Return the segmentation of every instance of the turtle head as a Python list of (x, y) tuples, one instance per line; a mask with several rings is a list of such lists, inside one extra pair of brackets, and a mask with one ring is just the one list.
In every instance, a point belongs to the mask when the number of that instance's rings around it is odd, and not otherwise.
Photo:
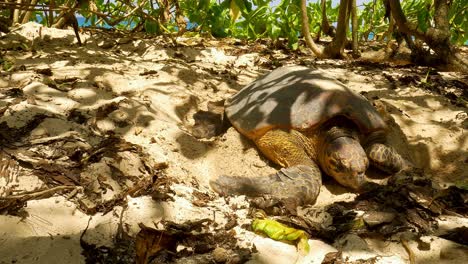
[(365, 182), (365, 173), (368, 167), (369, 162), (365, 152), (359, 141), (353, 137), (341, 136), (328, 141), (324, 146), (321, 157), (319, 157), (322, 169), (336, 180), (342, 185), (355, 189), (359, 189)]

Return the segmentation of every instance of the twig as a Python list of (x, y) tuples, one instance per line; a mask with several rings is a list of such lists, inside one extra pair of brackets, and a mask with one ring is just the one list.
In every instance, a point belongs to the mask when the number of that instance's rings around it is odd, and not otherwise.
[(79, 133), (75, 131), (69, 131), (60, 135), (48, 137), (41, 138), (29, 140), (31, 141), (29, 142), (31, 145), (44, 144), (50, 142), (62, 140), (71, 140), (76, 141), (87, 142), (82, 138), (81, 138)]
[(409, 259), (410, 264), (415, 264), (416, 262), (415, 263), (415, 258), (414, 254), (409, 245), (407, 240), (403, 238), (400, 238), (400, 240), (407, 253), (408, 253)]
[(23, 202), (28, 201), (34, 199), (41, 199), (50, 197), (54, 194), (60, 191), (65, 190), (72, 190), (77, 188), (79, 187), (73, 186), (58, 186), (52, 188), (39, 191), (27, 192), (19, 194), (13, 195), (8, 196), (0, 199), (9, 200), (19, 200)]

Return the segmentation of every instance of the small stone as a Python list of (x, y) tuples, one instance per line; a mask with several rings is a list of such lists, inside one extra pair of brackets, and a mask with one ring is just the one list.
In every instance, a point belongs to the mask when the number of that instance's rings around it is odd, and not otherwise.
[(138, 126), (136, 128), (135, 126), (134, 134), (137, 135), (141, 134), (143, 130), (143, 128)]
[(383, 223), (387, 223), (391, 222), (395, 218), (396, 214), (389, 212), (385, 212), (371, 211), (369, 212), (368, 212), (363, 215), (363, 219), (366, 224), (372, 227)]
[(118, 45), (119, 44), (127, 44), (131, 42), (132, 42), (132, 38), (126, 37), (124, 37), (117, 40)]
[(52, 70), (51, 68), (47, 67), (43, 67), (36, 69), (35, 72), (41, 74), (48, 76), (52, 76), (53, 75)]
[(227, 262), (229, 258), (229, 254), (227, 250), (223, 248), (217, 248), (213, 250), (212, 254), (213, 258), (216, 263), (225, 263)]
[(93, 202), (87, 198), (85, 198), (80, 200), (79, 201), (79, 202), (81, 209), (85, 211), (89, 214), (95, 214), (97, 210), (97, 205)]
[(98, 47), (102, 48), (103, 49), (109, 49), (115, 46), (116, 43), (114, 41), (110, 40), (102, 40), (102, 41), (98, 43)]
[(268, 165), (264, 162), (266, 161), (260, 160), (258, 160), (254, 162), (253, 165), (254, 166), (258, 168), (263, 168), (267, 166)]

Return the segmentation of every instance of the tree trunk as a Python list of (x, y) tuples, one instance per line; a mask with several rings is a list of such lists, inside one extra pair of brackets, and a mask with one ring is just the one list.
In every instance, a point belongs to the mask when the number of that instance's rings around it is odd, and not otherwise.
[(158, 0), (156, 1), (159, 7), (160, 12), (159, 17), (159, 19), (162, 24), (166, 24), (166, 22), (170, 20), (171, 16), (170, 7), (171, 7), (170, 2), (170, 0)]
[(67, 1), (66, 6), (68, 7), (64, 9), (63, 9), (59, 15), (59, 19), (57, 20), (55, 24), (52, 25), (52, 27), (61, 29), (69, 25), (73, 27), (75, 35), (78, 43), (81, 47), (82, 43), (79, 34), (79, 27), (78, 22), (75, 15), (75, 9), (79, 7), (85, 1)]
[(17, 0), (18, 7), (15, 8), (13, 12), (13, 18), (12, 25), (16, 24), (14, 23), (19, 23), (20, 13), (20, 11), (19, 6), (20, 6), (22, 2), (21, 0)]
[(302, 32), (304, 36), (307, 45), (318, 58), (324, 58), (324, 53), (322, 49), (318, 46), (316, 45), (311, 36), (309, 26), (309, 22), (307, 13), (306, 0), (301, 0), (301, 8), (302, 28)]
[(58, 16), (58, 18), (54, 24), (50, 27), (62, 29), (69, 24), (66, 23), (68, 22), (67, 18), (70, 17), (65, 15), (71, 12), (73, 13), (75, 12), (71, 10), (75, 7), (76, 4), (75, 1), (68, 0), (63, 6), (67, 7), (61, 11)]
[(322, 17), (321, 28), (323, 32), (327, 35), (331, 37), (334, 37), (336, 33), (335, 28), (336, 27), (330, 26), (327, 16), (326, 9), (326, 0), (321, 0), (321, 5)]
[(360, 54), (358, 44), (358, 22), (357, 11), (356, 0), (350, 0), (351, 2), (351, 6), (352, 26), (352, 45), (353, 57), (356, 58), (360, 56)]
[[(51, 10), (48, 11), (48, 26), (51, 27), (54, 23), (54, 11), (52, 9), (56, 7), (55, 0), (51, 0), (50, 3)], [(47, 12), (46, 10), (45, 12)]]
[(425, 32), (417, 28), (417, 25), (408, 21), (407, 20), (402, 10), (399, 0), (388, 0), (392, 15), (400, 31), (406, 34), (415, 36), (417, 38), (422, 40), (436, 53), (438, 61), (448, 66), (451, 66), (463, 71), (468, 71), (468, 62), (464, 61), (457, 52), (454, 46), (450, 42), (450, 36), (448, 14), (449, 6), (447, 0), (434, 0), (434, 6), (435, 10), (434, 17), (435, 26), (431, 27)]
[[(25, 12), (22, 18), (21, 24), (24, 24), (28, 22), (31, 17), (31, 16), (33, 12), (33, 11), (29, 11), (31, 10)], [(37, 0), (32, 0), (30, 3), (30, 5), (35, 5), (37, 4)]]
[(326, 47), (325, 52), (326, 56), (332, 58), (341, 58), (346, 57), (344, 54), (344, 46), (346, 42), (346, 34), (348, 26), (348, 18), (349, 18), (348, 14), (349, 2), (350, 0), (341, 0), (340, 2), (338, 22), (337, 28), (336, 35), (332, 42)]
[(175, 20), (177, 24), (178, 28), (178, 33), (177, 33), (180, 37), (187, 29), (187, 22), (186, 22), (182, 11), (180, 8), (179, 1), (177, 0), (173, 0), (173, 4), (175, 9)]

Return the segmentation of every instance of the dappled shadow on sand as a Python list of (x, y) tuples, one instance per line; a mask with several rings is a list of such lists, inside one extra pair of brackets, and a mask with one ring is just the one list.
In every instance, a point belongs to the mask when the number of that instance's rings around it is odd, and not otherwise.
[[(149, 164), (147, 150), (118, 137), (137, 135), (143, 133), (158, 135), (158, 131), (147, 131), (155, 128), (160, 130), (163, 124), (176, 124), (183, 130), (187, 114), (198, 106), (185, 105), (184, 99), (191, 100), (194, 84), (208, 85), (206, 94), (213, 93), (218, 87), (209, 81), (223, 82), (224, 78), (229, 75), (232, 80), (226, 87), (234, 86), (239, 87), (232, 74), (225, 74), (198, 62), (202, 48), (189, 48), (167, 47), (166, 43), (153, 39), (125, 39), (117, 33), (95, 32), (90, 37), (86, 31), (83, 35), (84, 45), (80, 46), (73, 42), (74, 38), (70, 31), (45, 28), (41, 26), (28, 24), (0, 39), (0, 45), (5, 49), (7, 56), (14, 57), (14, 67), (8, 72), (1, 72), (0, 87), (1, 91), (0, 106), (2, 129), (1, 138), (3, 151), (12, 159), (19, 160), (21, 166), (26, 166), (30, 173), (43, 179), (47, 186), (67, 185), (76, 186), (84, 184), (85, 191), (91, 201), (80, 205), (89, 213), (108, 210), (115, 199), (107, 199), (116, 194), (115, 200), (121, 200), (133, 186), (126, 186), (134, 180), (150, 182), (157, 179), (158, 170), (168, 165), (163, 163)], [(201, 157), (211, 148), (210, 144), (198, 143), (188, 135), (184, 135), (174, 141), (186, 147), (181, 147), (181, 153), (191, 158)], [(106, 195), (104, 206), (96, 208), (94, 202)], [(7, 188), (1, 190), (3, 194), (15, 189), (13, 180)], [(172, 107), (174, 99), (184, 103), (176, 107), (174, 116)], [(132, 168), (136, 171), (123, 171), (122, 167)], [(136, 174), (146, 176), (145, 181), (135, 176)], [(13, 176), (1, 174), (9, 179)], [(197, 101), (202, 97), (196, 94)]]
[[(159, 179), (160, 174), (147, 171), (146, 152), (130, 142), (115, 140), (120, 135), (134, 135), (150, 128), (155, 130), (149, 132), (157, 135), (159, 127), (150, 126), (154, 121), (172, 122), (185, 129), (192, 114), (204, 107), (206, 98), (216, 101), (243, 87), (238, 79), (241, 74), (252, 76), (258, 74), (250, 69), (243, 71), (230, 66), (219, 65), (205, 66), (197, 64), (197, 56), (203, 56), (201, 49), (192, 49), (190, 56), (184, 57), (185, 48), (179, 53), (152, 40), (134, 41), (127, 42), (106, 34), (99, 34), (89, 38), (84, 47), (73, 45), (74, 35), (50, 39), (36, 39), (32, 45), (31, 39), (12, 32), (19, 39), (16, 43), (7, 37), (0, 40), (0, 44), (8, 50), (15, 59), (16, 70), (1, 74), (0, 112), (2, 120), (1, 139), (3, 151), (19, 160), (25, 170), (35, 170), (49, 187), (60, 185), (74, 186), (80, 182), (80, 172), (88, 168), (84, 183), (91, 198), (98, 199), (126, 188), (128, 180), (142, 182), (142, 178), (125, 176), (134, 174), (121, 168), (137, 168), (138, 176), (144, 174), (150, 185)], [(309, 80), (287, 75), (282, 78), (265, 81), (261, 87), (249, 86), (259, 93), (234, 114), (238, 120), (253, 120), (253, 130), (258, 124), (280, 122), (286, 128), (293, 126), (292, 117), (299, 116), (301, 120), (322, 119), (315, 116), (331, 116), (340, 108), (352, 118), (357, 112), (346, 101), (322, 98), (319, 105), (315, 100), (320, 92), (304, 89)], [(437, 152), (443, 163), (454, 165), (454, 169), (447, 172), (462, 175), (466, 170), (466, 149), (467, 137), (458, 121), (448, 120), (441, 121), (431, 120), (430, 125), (461, 134), (457, 150), (448, 151), (430, 147), (431, 141), (439, 139), (426, 136), (405, 141), (399, 145), (410, 149), (410, 154), (422, 168), (431, 167), (431, 152)], [(371, 98), (378, 97), (383, 100), (388, 110), (404, 127), (417, 129), (417, 123), (392, 102), (411, 102), (419, 109), (431, 109), (428, 100), (436, 101), (453, 111), (467, 112), (465, 108), (455, 107), (436, 95), (412, 96), (403, 96), (389, 89), (389, 83), (379, 82), (374, 85), (381, 90), (368, 92), (367, 97)], [(10, 239), (2, 244), (2, 250), (11, 251), (30, 245), (46, 245), (29, 254), (40, 260), (46, 260), (55, 253), (77, 254), (77, 250), (70, 253), (68, 247), (77, 245), (80, 232), (64, 237), (54, 234), (25, 238)], [(188, 133), (181, 133), (175, 140), (182, 155), (195, 161), (217, 146), (212, 142), (200, 142)], [(364, 123), (373, 122), (369, 117), (373, 111), (366, 107), (359, 107), (359, 119)], [(121, 201), (119, 196), (96, 211), (107, 211)], [(311, 78), (319, 82), (333, 82), (333, 78), (318, 73)], [(169, 100), (177, 100), (174, 115), (164, 102)], [(284, 97), (284, 89), (290, 86), (298, 87), (289, 97)], [(126, 89), (136, 81), (145, 81), (142, 86), (132, 90)], [(348, 88), (340, 84), (336, 89), (345, 95), (351, 93)], [(252, 142), (243, 137), (241, 142), (247, 147), (253, 147)], [(311, 105), (301, 112), (296, 109), (296, 105)], [(207, 88), (201, 94), (195, 85), (203, 85)], [(40, 69), (45, 66), (51, 68), (51, 75)], [(337, 194), (347, 191), (342, 188), (331, 192)], [(269, 106), (265, 109), (258, 108), (259, 102)], [(129, 71), (138, 72), (127, 79)], [(91, 228), (89, 234), (100, 232)], [(336, 67), (323, 65), (324, 69)], [(5, 43), (15, 44), (8, 48)], [(271, 93), (272, 86), (278, 88)], [(396, 141), (401, 140), (402, 136), (397, 136)], [(129, 193), (127, 188), (121, 195)]]
[[(0, 39), (0, 43), (7, 51), (7, 55), (16, 57), (14, 67), (10, 72), (2, 72), (0, 82), (0, 98), (1, 124), (0, 139), (3, 155), (2, 165), (8, 164), (8, 160), (16, 160), (20, 163), (13, 163), (11, 168), (2, 167), (0, 176), (8, 183), (0, 189), (1, 202), (0, 211), (12, 213), (41, 192), (33, 189), (54, 190), (55, 186), (75, 186), (72, 197), (79, 193), (79, 198), (74, 200), (83, 211), (89, 214), (108, 211), (115, 205), (120, 203), (129, 195), (142, 195), (158, 178), (160, 171), (168, 164), (156, 163), (142, 147), (119, 138), (118, 134), (124, 135), (130, 131), (145, 129), (156, 118), (165, 118), (164, 112), (156, 107), (152, 108), (145, 98), (138, 97), (119, 88), (116, 82), (102, 76), (119, 76), (112, 65), (118, 66), (124, 63), (133, 63), (118, 51), (112, 52), (99, 47), (92, 41), (81, 47), (72, 44), (73, 39), (66, 35), (51, 39), (47, 33), (53, 29), (42, 28), (42, 35), (33, 30), (32, 39), (24, 37), (27, 28), (23, 34), (14, 32)], [(34, 191), (18, 189), (17, 180), (37, 175), (44, 182), (42, 186), (31, 186)], [(45, 196), (52, 196), (56, 192), (47, 192)], [(20, 194), (12, 197), (11, 192)], [(91, 64), (98, 62), (101, 66)], [(22, 174), (23, 169), (29, 173)]]
[[(463, 126), (463, 119), (468, 120), (459, 113), (467, 113), (465, 108), (453, 105), (446, 99), (441, 96), (430, 94), (426, 94), (418, 96), (405, 96), (389, 90), (377, 90), (370, 91), (365, 95), (369, 98), (380, 98), (384, 103), (388, 112), (395, 116), (399, 124), (410, 138), (407, 142), (412, 158), (417, 166), (424, 169), (431, 176), (436, 176), (443, 181), (448, 182), (463, 180), (465, 172), (468, 170), (468, 165), (466, 159), (468, 152), (468, 136), (466, 133), (466, 127)], [(459, 114), (452, 116), (444, 116), (444, 119), (437, 120), (437, 111), (448, 111)], [(447, 137), (451, 137), (455, 145), (448, 145), (440, 141)], [(398, 106), (399, 105), (404, 105), (405, 110)], [(435, 159), (439, 162), (434, 164)], [(439, 105), (435, 108), (434, 109), (434, 105)]]
[(236, 257), (241, 260), (232, 263), (243, 263), (249, 259), (252, 252), (251, 248), (237, 245), (236, 233), (216, 223), (208, 217), (175, 222), (166, 220), (166, 207), (153, 200), (152, 205), (145, 203), (145, 207), (132, 204), (114, 208), (111, 213), (89, 217), (76, 213), (73, 218), (66, 221), (73, 209), (55, 210), (51, 211), (46, 207), (41, 209), (50, 212), (40, 218), (32, 214), (22, 219), (18, 217), (9, 217), (0, 223), (0, 227), (5, 231), (1, 239), (0, 255), (5, 263), (119, 263), (211, 263), (216, 254), (215, 248), (224, 248), (225, 255), (232, 258)]

